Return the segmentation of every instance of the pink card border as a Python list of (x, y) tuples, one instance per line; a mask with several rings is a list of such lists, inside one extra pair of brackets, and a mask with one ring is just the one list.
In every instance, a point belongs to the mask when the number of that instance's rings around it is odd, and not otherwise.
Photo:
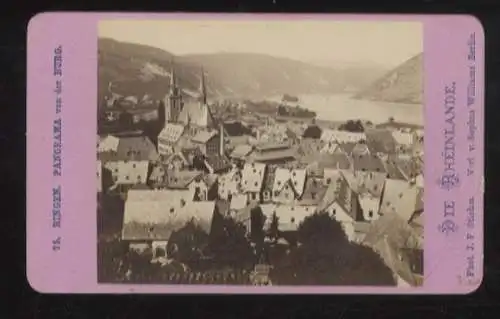
[[(41, 13), (32, 18), (28, 26), (27, 123), (27, 279), (35, 290), (45, 293), (312, 293), (434, 294), (439, 293), (460, 294), (472, 292), (480, 286), (483, 273), (483, 205), (484, 142), (484, 33), (481, 24), (475, 17), (464, 15), (309, 15), (266, 14), (265, 19), (309, 19), (420, 21), (424, 29), (425, 97), (425, 163), (437, 163), (425, 166), (425, 224), (425, 282), (423, 287), (407, 289), (392, 287), (242, 287), (117, 284), (97, 284), (95, 168), (97, 79), (97, 33), (98, 21), (106, 19), (263, 19), (262, 15), (195, 14)], [(437, 181), (443, 172), (442, 158), (444, 113), (443, 109), (444, 87), (452, 82), (456, 82), (458, 103), (456, 109), (456, 163), (461, 182), (454, 189), (444, 191)], [(55, 116), (54, 78), (52, 74), (53, 51), (60, 44), (63, 48), (64, 69), (63, 86), (62, 130), (63, 142), (63, 177), (52, 177), (52, 133)], [(466, 98), (469, 73), (467, 65), (468, 39), (473, 32), (476, 36), (476, 101), (474, 105), (476, 126), (476, 150), (471, 154), (467, 147), (468, 117)], [(52, 229), (52, 187), (62, 186), (62, 229)], [(443, 199), (456, 200), (456, 214), (452, 221), (457, 227), (455, 231), (443, 232)], [(468, 197), (475, 197), (475, 227), (469, 230), (466, 224)], [(468, 280), (465, 275), (469, 257), (474, 259), (476, 274)], [(475, 175), (467, 176), (467, 159), (472, 155), (475, 159)], [(59, 236), (62, 240), (61, 251), (52, 251), (52, 240)], [(468, 252), (465, 247), (472, 242), (476, 245), (474, 253)], [(474, 240), (467, 240), (466, 232), (474, 233)]]

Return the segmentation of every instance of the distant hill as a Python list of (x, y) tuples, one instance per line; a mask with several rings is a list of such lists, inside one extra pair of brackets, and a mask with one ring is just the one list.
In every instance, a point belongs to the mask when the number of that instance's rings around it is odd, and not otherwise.
[(197, 93), (201, 65), (205, 71), (208, 95), (213, 98), (262, 98), (268, 96), (282, 95), (286, 93), (294, 95), (307, 94), (323, 94), (342, 93), (353, 88), (359, 89), (367, 85), (374, 79), (370, 76), (360, 77), (358, 68), (352, 76), (349, 69), (337, 69), (310, 64), (293, 60), (258, 54), (242, 53), (223, 53), (176, 56), (166, 51), (149, 46), (120, 42), (110, 39), (101, 38), (98, 43), (99, 57), (99, 100), (108, 94), (108, 86), (112, 82), (112, 92), (124, 95), (131, 95), (140, 97), (147, 94), (154, 99), (163, 98), (169, 88), (171, 59), (175, 58), (176, 71), (179, 83), (185, 97), (194, 97)]
[(360, 99), (399, 103), (417, 104), (421, 104), (423, 100), (423, 54), (421, 53), (403, 63), (399, 66), (392, 70), (369, 86), (358, 93), (353, 97)]

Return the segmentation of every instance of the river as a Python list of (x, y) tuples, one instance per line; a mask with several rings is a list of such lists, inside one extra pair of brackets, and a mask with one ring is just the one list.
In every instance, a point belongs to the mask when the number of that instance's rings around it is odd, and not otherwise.
[[(336, 121), (344, 121), (353, 119), (357, 119), (379, 123), (386, 122), (391, 116), (396, 121), (419, 125), (424, 125), (424, 111), (422, 105), (398, 103), (392, 103), (364, 100), (352, 99), (350, 94), (339, 94), (335, 95), (304, 95), (298, 96), (300, 100), (300, 105), (316, 113), (319, 120)], [(274, 97), (267, 98), (267, 100), (280, 101), (281, 97)]]

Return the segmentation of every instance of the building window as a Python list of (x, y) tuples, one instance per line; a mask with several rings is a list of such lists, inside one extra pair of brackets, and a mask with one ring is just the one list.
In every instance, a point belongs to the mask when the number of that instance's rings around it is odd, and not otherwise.
[(373, 216), (373, 210), (369, 210), (368, 214), (369, 218), (372, 218)]
[(256, 193), (253, 193), (251, 194), (252, 200), (255, 200), (257, 196), (256, 197)]
[(291, 219), (291, 223), (294, 223), (295, 222), (295, 218), (293, 216)]
[(326, 181), (327, 184), (330, 184), (331, 182), (331, 178), (327, 178)]
[(275, 197), (279, 196), (279, 191), (275, 191), (274, 194)]
[(133, 168), (136, 168), (136, 164), (134, 162), (132, 165)]
[(174, 208), (172, 208), (174, 207), (170, 208), (170, 213), (174, 213)]

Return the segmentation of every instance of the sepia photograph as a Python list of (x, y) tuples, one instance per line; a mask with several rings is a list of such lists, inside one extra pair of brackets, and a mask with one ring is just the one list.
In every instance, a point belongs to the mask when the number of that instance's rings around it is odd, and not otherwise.
[(290, 19), (210, 19), (193, 20), (101, 20), (98, 25), (97, 200), (97, 263), (99, 283), (126, 284), (278, 286), (393, 286), (410, 288), (424, 285), (424, 123), (423, 30), (421, 22)]

